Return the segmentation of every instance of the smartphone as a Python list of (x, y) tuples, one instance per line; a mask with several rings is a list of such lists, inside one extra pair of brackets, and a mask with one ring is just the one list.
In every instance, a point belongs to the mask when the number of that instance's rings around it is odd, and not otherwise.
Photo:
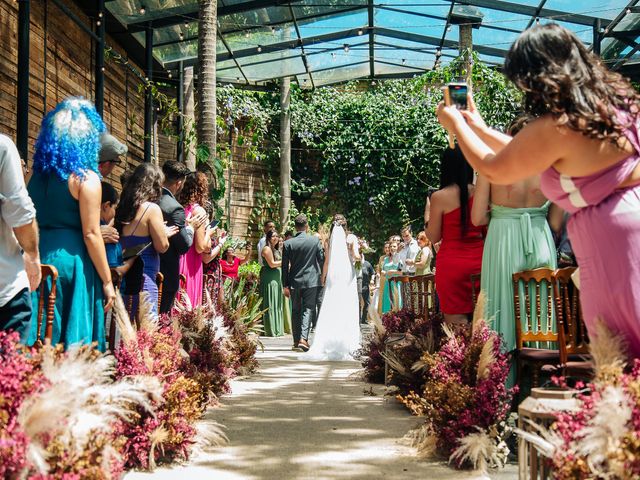
[(467, 110), (467, 105), (468, 87), (466, 83), (450, 83), (447, 85), (449, 100), (450, 98), (450, 104), (461, 110)]
[(216, 227), (220, 222), (220, 220), (218, 219), (214, 219), (209, 223), (208, 227), (212, 229)]
[(152, 245), (152, 242), (151, 242), (144, 244), (145, 243), (140, 244), (124, 249), (122, 254), (123, 262), (134, 257), (141, 255), (144, 250)]

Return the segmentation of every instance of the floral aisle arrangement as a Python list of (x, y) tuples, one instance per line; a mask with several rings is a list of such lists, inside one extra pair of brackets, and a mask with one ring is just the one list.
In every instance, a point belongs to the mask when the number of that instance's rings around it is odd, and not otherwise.
[(446, 456), (458, 467), (472, 466), (476, 468), (496, 467), (505, 465), (509, 451), (504, 439), (508, 433), (505, 421), (509, 411), (511, 400), (517, 388), (507, 389), (505, 385), (509, 370), (509, 359), (504, 350), (501, 337), (489, 328), (479, 313), (483, 311), (484, 301), (480, 299), (471, 328), (454, 331), (445, 325), (446, 340), (440, 349), (433, 353), (426, 352), (416, 367), (425, 370), (426, 383), (420, 392), (413, 392), (399, 398), (414, 414), (424, 416), (426, 420), (424, 425), (409, 434), (422, 456), (436, 453)]
[(234, 377), (240, 369), (240, 356), (236, 354), (231, 337), (224, 323), (224, 317), (218, 314), (207, 294), (205, 301), (201, 306), (193, 308), (187, 305), (177, 305), (177, 312), (171, 317), (163, 317), (161, 321), (165, 326), (179, 329), (181, 333), (181, 345), (188, 355), (187, 369), (190, 377), (197, 381), (209, 397), (209, 402), (213, 403), (217, 402), (218, 397), (231, 391), (229, 380)]
[(161, 387), (157, 379), (147, 376), (130, 376), (114, 382), (114, 358), (101, 354), (87, 347), (71, 349), (67, 352), (47, 345), (41, 350), (20, 351), (17, 347), (18, 336), (0, 331), (0, 359), (4, 367), (0, 374), (2, 393), (0, 397), (0, 475), (4, 478), (26, 478), (34, 480), (75, 479), (87, 478), (105, 480), (120, 478), (124, 466), (120, 448), (122, 440), (112, 441), (116, 424), (127, 424), (134, 420), (136, 411), (148, 411), (152, 409), (152, 403), (160, 398)]
[(149, 309), (148, 302), (141, 302), (140, 313), (140, 328), (135, 331), (120, 300), (114, 311), (122, 339), (115, 353), (117, 361), (116, 378), (121, 378), (133, 375), (149, 375), (159, 379), (162, 386), (162, 397), (154, 403), (154, 412), (138, 411), (137, 421), (133, 423), (121, 423), (116, 430), (116, 437), (125, 438), (123, 453), (126, 468), (153, 468), (158, 461), (186, 460), (189, 456), (190, 448), (196, 441), (196, 432), (195, 423), (201, 416), (208, 402), (208, 397), (203, 385), (190, 376), (189, 356), (182, 348), (180, 331), (173, 322), (156, 323)]
[[(590, 350), (594, 365), (594, 380), (578, 396), (579, 408), (573, 411), (560, 413), (549, 429), (538, 427), (538, 433), (520, 431), (516, 432), (535, 445), (538, 450), (549, 459), (554, 480), (584, 480), (588, 479), (629, 480), (640, 478), (640, 360), (636, 359), (630, 366), (626, 363), (625, 347), (621, 340), (610, 333), (604, 324), (600, 323), (591, 337)], [(558, 379), (562, 386), (564, 380)]]
[[(364, 370), (364, 376), (367, 381), (377, 383), (384, 383), (385, 355), (392, 366), (391, 378), (387, 379), (389, 384), (396, 386), (400, 391), (407, 392), (413, 389), (419, 389), (422, 383), (419, 374), (414, 374), (413, 365), (418, 361), (425, 351), (433, 351), (440, 342), (442, 318), (441, 314), (436, 314), (427, 319), (420, 318), (416, 313), (409, 309), (387, 312), (382, 318), (372, 315), (374, 334), (359, 352)], [(385, 354), (385, 347), (388, 340), (395, 337), (403, 339), (396, 343), (392, 343)]]

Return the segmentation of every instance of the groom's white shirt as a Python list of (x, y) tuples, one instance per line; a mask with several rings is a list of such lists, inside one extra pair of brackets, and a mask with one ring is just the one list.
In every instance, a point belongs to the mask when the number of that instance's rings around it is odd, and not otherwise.
[(398, 257), (402, 265), (401, 266), (402, 271), (408, 273), (415, 273), (416, 269), (415, 265), (406, 265), (406, 259), (415, 260), (420, 250), (419, 246), (416, 240), (412, 239), (410, 243), (406, 246), (399, 252)]

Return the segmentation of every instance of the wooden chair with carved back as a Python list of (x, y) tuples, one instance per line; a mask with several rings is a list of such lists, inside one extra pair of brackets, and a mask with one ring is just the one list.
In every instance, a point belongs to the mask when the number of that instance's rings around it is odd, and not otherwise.
[(516, 359), (518, 383), (520, 383), (522, 371), (525, 364), (532, 368), (532, 387), (538, 387), (540, 374), (543, 369), (554, 373), (560, 364), (560, 353), (558, 349), (539, 348), (538, 346), (531, 346), (531, 343), (547, 342), (558, 344), (559, 340), (558, 333), (553, 331), (553, 326), (551, 320), (554, 310), (554, 289), (555, 281), (554, 270), (543, 268), (518, 272), (513, 274), (514, 298), (516, 333)]
[(158, 304), (158, 312), (160, 311), (162, 303), (162, 294), (163, 290), (164, 276), (161, 272), (157, 272), (155, 281), (158, 288), (158, 296), (157, 300)]
[(414, 284), (416, 298), (417, 310), (423, 318), (430, 318), (432, 314), (437, 313), (437, 305), (435, 285), (435, 274), (428, 274), (426, 275), (419, 275), (412, 277), (412, 281)]
[[(42, 276), (39, 288), (37, 318), (37, 336), (36, 347), (41, 347), (43, 344), (41, 338), (43, 322), (44, 320), (44, 338), (50, 342), (52, 341), (53, 329), (53, 324), (55, 313), (55, 305), (57, 293), (57, 288), (58, 270), (52, 265), (41, 265), (41, 272)], [(46, 299), (46, 312), (45, 309), (45, 297)], [(50, 288), (48, 285), (50, 280)]]
[[(115, 344), (116, 336), (116, 323), (113, 315), (113, 311), (112, 309), (109, 315), (105, 315), (105, 331), (108, 331), (107, 340), (107, 345), (109, 349), (113, 352), (116, 346)], [(119, 292), (122, 281), (122, 277), (118, 271), (114, 268), (110, 268), (113, 286), (117, 293)], [(109, 325), (107, 325), (107, 320), (109, 320)]]
[(556, 270), (554, 274), (556, 281), (554, 285), (558, 327), (560, 358), (564, 376), (571, 376), (589, 379), (593, 376), (593, 365), (590, 354), (588, 333), (583, 319), (580, 304), (579, 291), (573, 283), (572, 276), (576, 269), (575, 267), (567, 267)]
[(479, 273), (470, 275), (472, 300), (474, 308), (477, 302), (480, 290), (481, 275), (482, 274)]
[(413, 309), (412, 303), (411, 292), (410, 277), (405, 275), (399, 275), (389, 278), (389, 290), (388, 292), (392, 308), (392, 309), (397, 310), (404, 308), (408, 308)]

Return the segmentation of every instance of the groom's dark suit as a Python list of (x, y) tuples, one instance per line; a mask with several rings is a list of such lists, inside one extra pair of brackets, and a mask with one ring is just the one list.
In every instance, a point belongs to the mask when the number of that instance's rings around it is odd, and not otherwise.
[(307, 340), (316, 311), (316, 302), (319, 288), (321, 284), (321, 274), (324, 257), (323, 251), (319, 239), (304, 232), (298, 232), (296, 236), (284, 242), (284, 249), (282, 259), (282, 283), (284, 288), (289, 288), (291, 293), (292, 309), (292, 325), (294, 341), (296, 346), (301, 339)]

